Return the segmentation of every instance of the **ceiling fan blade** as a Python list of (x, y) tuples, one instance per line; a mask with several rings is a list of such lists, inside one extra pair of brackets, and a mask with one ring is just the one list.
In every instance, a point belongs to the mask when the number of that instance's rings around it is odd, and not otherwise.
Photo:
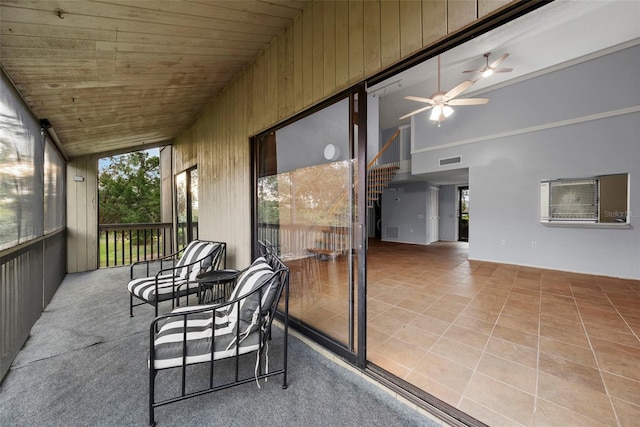
[(430, 105), (429, 106), (421, 108), (405, 115), (399, 118), (398, 120), (402, 120), (406, 118), (410, 117), (419, 113), (427, 110), (433, 107), (434, 106)]
[(412, 96), (406, 96), (405, 99), (419, 102), (428, 103), (432, 105), (436, 103), (435, 102), (433, 99), (418, 97)]
[(488, 98), (468, 98), (464, 99), (456, 99), (448, 101), (447, 104), (452, 106), (475, 105), (481, 105), (486, 104), (490, 101), (489, 100)]
[(495, 69), (501, 62), (509, 56), (509, 53), (505, 53), (500, 57), (489, 65), (489, 68)]
[(456, 86), (443, 95), (443, 100), (446, 101), (451, 99), (455, 97), (463, 92), (473, 85), (473, 81), (469, 80), (466, 80)]
[(490, 69), (496, 72), (508, 72), (513, 70), (511, 68), (507, 68), (495, 69), (499, 64), (509, 56), (509, 53), (505, 53), (500, 57), (496, 60), (490, 64), (488, 64), (488, 54), (484, 54), (487, 59), (487, 64), (484, 68), (472, 70), (463, 71), (463, 73), (481, 73), (485, 71)]

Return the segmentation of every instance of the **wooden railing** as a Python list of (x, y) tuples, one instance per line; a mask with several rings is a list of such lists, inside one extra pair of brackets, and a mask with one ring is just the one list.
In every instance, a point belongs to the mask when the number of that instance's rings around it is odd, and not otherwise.
[(388, 184), (394, 177), (399, 168), (400, 158), (400, 144), (395, 142), (399, 141), (400, 130), (399, 128), (389, 139), (375, 157), (371, 160), (367, 166), (367, 207), (372, 208)]
[(100, 267), (105, 267), (121, 265), (128, 265), (141, 260), (156, 259), (172, 253), (173, 243), (173, 228), (171, 223), (148, 223), (144, 224), (99, 224), (99, 251)]
[[(302, 258), (313, 254), (327, 258), (333, 258), (343, 253), (349, 248), (350, 230), (351, 219), (344, 220), (340, 211), (349, 195), (350, 190), (346, 190), (338, 199), (329, 210), (329, 214), (337, 218), (334, 225), (320, 225), (316, 224), (300, 225), (287, 225), (262, 223), (258, 224), (258, 239), (271, 243), (284, 258)], [(367, 194), (368, 202), (379, 195), (393, 177), (398, 168), (399, 160), (399, 144), (395, 144), (400, 134), (400, 130), (397, 130), (367, 166), (368, 177)], [(375, 164), (381, 159), (385, 164)]]
[[(367, 164), (367, 170), (370, 170), (383, 155), (389, 151), (389, 156), (382, 157), (384, 161), (385, 160), (384, 164), (395, 163), (399, 163), (400, 158), (399, 149), (399, 144), (393, 145), (394, 141), (397, 141), (401, 131), (402, 130), (398, 129), (394, 133), (371, 161)], [(393, 146), (393, 150), (389, 149)]]
[(329, 256), (334, 256), (338, 254), (337, 248), (348, 248), (349, 230), (349, 226), (328, 226), (306, 225), (287, 225), (260, 223), (258, 226), (258, 240), (266, 241), (273, 245), (281, 256), (286, 259), (293, 259), (307, 257), (314, 249), (318, 251), (317, 253)]

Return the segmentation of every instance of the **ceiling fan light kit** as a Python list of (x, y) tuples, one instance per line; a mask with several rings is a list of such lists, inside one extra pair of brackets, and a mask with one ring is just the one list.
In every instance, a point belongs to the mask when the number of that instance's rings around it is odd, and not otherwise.
[(446, 105), (438, 105), (434, 107), (430, 116), (430, 120), (435, 121), (441, 121), (449, 117), (454, 111), (450, 106)]
[[(435, 122), (440, 126), (440, 123), (453, 114), (454, 110), (451, 106), (478, 105), (482, 105), (489, 102), (489, 98), (477, 98), (453, 99), (465, 91), (474, 84), (474, 81), (466, 80), (462, 82), (450, 90), (446, 92), (441, 91), (440, 84), (440, 56), (438, 56), (438, 91), (429, 98), (425, 98), (412, 96), (406, 96), (405, 99), (430, 104), (425, 107), (420, 108), (399, 118), (401, 120), (412, 116), (427, 110), (432, 109), (429, 119)], [(491, 69), (475, 70), (476, 71), (489, 72), (489, 75), (498, 71), (492, 67)], [(493, 64), (499, 63), (502, 59), (506, 58), (506, 54)]]
[(510, 72), (514, 69), (510, 68), (497, 68), (500, 63), (506, 59), (509, 55), (509, 53), (505, 53), (496, 60), (489, 65), (489, 56), (491, 55), (491, 51), (482, 55), (485, 59), (485, 66), (481, 69), (471, 70), (467, 70), (462, 73), (481, 73), (481, 78), (486, 78), (491, 76), (495, 73), (503, 73)]
[(485, 78), (489, 77), (494, 74), (494, 70), (490, 68), (488, 68), (482, 72), (482, 77)]

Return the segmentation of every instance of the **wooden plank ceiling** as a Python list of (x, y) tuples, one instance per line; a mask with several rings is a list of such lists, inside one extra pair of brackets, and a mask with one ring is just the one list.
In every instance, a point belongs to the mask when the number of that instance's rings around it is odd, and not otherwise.
[(132, 150), (169, 141), (191, 122), (209, 101), (265, 48), (271, 39), (292, 22), (307, 4), (308, 0), (196, 0), (174, 1), (150, 0), (0, 0), (0, 64), (39, 119), (49, 120), (67, 156), (71, 158), (84, 155)]

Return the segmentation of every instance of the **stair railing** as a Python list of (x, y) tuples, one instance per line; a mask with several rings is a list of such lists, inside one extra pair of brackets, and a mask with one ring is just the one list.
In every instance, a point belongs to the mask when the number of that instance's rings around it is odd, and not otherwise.
[(368, 164), (367, 167), (367, 171), (371, 169), (376, 163), (378, 159), (382, 156), (391, 145), (393, 142), (397, 140), (399, 135), (400, 135), (400, 129), (398, 129), (389, 139), (382, 148), (376, 155)]
[[(367, 196), (368, 200), (370, 194), (379, 194), (386, 185), (393, 177), (398, 167), (399, 162), (395, 162), (391, 164), (391, 168), (386, 169), (384, 176), (380, 176), (381, 180), (376, 180), (376, 184), (372, 184), (372, 179), (370, 175), (370, 172), (376, 164), (378, 160), (392, 145), (396, 141), (397, 141), (400, 134), (400, 129), (397, 129), (391, 137), (387, 141), (382, 148), (367, 165), (367, 176), (368, 174)], [(330, 210), (330, 214), (334, 214), (337, 209), (348, 196), (348, 189), (337, 201)], [(354, 185), (357, 186), (357, 176), (354, 177)]]

